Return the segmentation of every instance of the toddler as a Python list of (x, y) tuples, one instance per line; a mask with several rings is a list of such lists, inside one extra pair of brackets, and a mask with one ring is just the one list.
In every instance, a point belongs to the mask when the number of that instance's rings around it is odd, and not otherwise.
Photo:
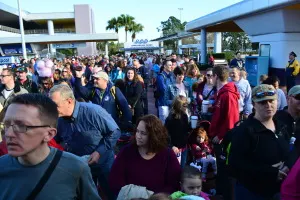
[(171, 195), (171, 198), (174, 199), (184, 199), (185, 196), (187, 196), (191, 195), (201, 197), (205, 200), (209, 200), (209, 195), (203, 192), (202, 191), (202, 184), (201, 173), (197, 168), (190, 166), (186, 166), (183, 170), (183, 171), (181, 175), (181, 191), (176, 192)]
[(215, 174), (216, 176), (217, 170), (216, 163), (216, 159), (212, 154), (212, 149), (208, 139), (207, 133), (203, 127), (199, 127), (192, 132), (191, 139), (192, 144), (191, 145), (191, 150), (192, 154), (195, 159), (193, 160), (197, 163), (201, 163), (202, 165), (202, 179), (205, 183), (206, 179), (206, 176), (208, 165), (211, 164)]

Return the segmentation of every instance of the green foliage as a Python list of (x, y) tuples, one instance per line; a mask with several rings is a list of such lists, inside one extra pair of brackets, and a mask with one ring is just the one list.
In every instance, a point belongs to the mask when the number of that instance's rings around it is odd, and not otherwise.
[(225, 58), (227, 61), (231, 60), (235, 57), (235, 53), (231, 51), (226, 51), (228, 52), (224, 52), (225, 56)]
[(115, 17), (108, 21), (108, 25), (106, 28), (106, 30), (114, 30), (117, 34), (119, 30), (119, 29), (123, 27), (124, 27), (125, 31), (125, 40), (127, 43), (127, 36), (128, 32), (131, 32), (133, 34), (131, 35), (132, 41), (136, 38), (136, 34), (143, 31), (144, 27), (143, 25), (135, 22), (135, 18), (127, 14), (121, 14), (118, 18)]
[(129, 30), (132, 34), (131, 39), (132, 37), (132, 43), (136, 37), (136, 34), (143, 31), (144, 27), (142, 24), (137, 23), (133, 23), (129, 28)]
[[(183, 22), (183, 24), (180, 20), (173, 16), (170, 16), (168, 20), (164, 21), (162, 21), (160, 26), (157, 28), (158, 32), (162, 31), (163, 35), (164, 36), (165, 36), (178, 33), (179, 32), (181, 32), (185, 30), (185, 26), (187, 22)], [(167, 49), (171, 49), (175, 51), (177, 49), (176, 40), (167, 40), (169, 41), (164, 41), (164, 47)]]
[[(108, 45), (109, 56), (110, 55), (117, 55), (115, 54), (119, 53), (119, 49), (124, 47), (124, 43), (109, 42)], [(106, 51), (105, 50), (105, 43), (107, 42), (97, 42), (97, 44), (96, 45), (98, 50), (102, 52)]]
[(231, 51), (235, 52), (240, 51), (245, 51), (252, 48), (251, 43), (247, 34), (243, 32), (223, 32), (222, 35), (222, 42), (223, 46), (222, 50), (225, 51)]
[(63, 54), (67, 56), (71, 56), (75, 55), (75, 49), (57, 49), (56, 51)]
[(108, 21), (108, 26), (107, 24), (106, 30), (114, 30), (117, 34), (119, 30), (119, 29), (121, 26), (121, 25), (117, 18), (113, 17), (115, 18), (113, 18)]

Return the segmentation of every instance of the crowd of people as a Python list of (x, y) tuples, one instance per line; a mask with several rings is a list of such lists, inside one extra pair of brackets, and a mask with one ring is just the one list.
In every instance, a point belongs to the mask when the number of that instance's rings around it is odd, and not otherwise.
[[(297, 186), (300, 173), (299, 119), (300, 115), (300, 86), (289, 80), (286, 94), (279, 86), (279, 79), (275, 76), (261, 76), (261, 84), (253, 88), (247, 80), (247, 73), (239, 52), (228, 65), (215, 65), (211, 58), (211, 67), (201, 72), (194, 59), (188, 56), (172, 55), (154, 55), (106, 56), (68, 57), (62, 60), (53, 59), (23, 60), (17, 65), (3, 67), (1, 71), (0, 105), (1, 111), (0, 116), (2, 141), (0, 145), (0, 184), (1, 190), (0, 199), (163, 199), (213, 199), (219, 196), (226, 200), (254, 200), (273, 199), (292, 200), (300, 198), (300, 191)], [(295, 60), (296, 54), (291, 52), (286, 76), (299, 74), (299, 66)], [(157, 110), (156, 115), (148, 114), (148, 94), (152, 90)], [(207, 186), (215, 179), (212, 187)], [(126, 145), (120, 145), (121, 138)]]

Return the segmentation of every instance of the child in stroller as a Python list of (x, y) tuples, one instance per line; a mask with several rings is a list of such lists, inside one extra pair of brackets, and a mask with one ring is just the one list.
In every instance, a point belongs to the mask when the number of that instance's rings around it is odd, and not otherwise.
[(200, 127), (193, 130), (191, 134), (189, 144), (194, 163), (194, 164), (198, 165), (202, 165), (202, 178), (203, 182), (206, 182), (206, 178), (207, 170), (210, 163), (215, 175), (217, 174), (216, 159), (213, 155), (213, 152), (210, 144), (208, 138), (207, 133), (204, 127), (200, 126)]

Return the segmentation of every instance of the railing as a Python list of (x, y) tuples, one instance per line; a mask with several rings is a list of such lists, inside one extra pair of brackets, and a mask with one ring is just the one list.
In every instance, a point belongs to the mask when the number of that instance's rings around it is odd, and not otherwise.
[[(48, 34), (48, 30), (46, 29), (35, 29), (31, 30), (25, 30), (25, 34)], [(3, 31), (14, 33), (20, 34), (20, 30), (18, 29), (13, 28), (1, 25), (0, 26), (0, 30)], [(75, 29), (54, 29), (54, 33), (75, 33)]]
[[(25, 30), (25, 34), (48, 34), (48, 29), (34, 29), (32, 30)], [(75, 33), (75, 30), (73, 29), (54, 29), (54, 33)]]
[(1, 25), (0, 26), (0, 30), (3, 31), (14, 33), (19, 33), (20, 35), (20, 30), (18, 29), (13, 28)]

